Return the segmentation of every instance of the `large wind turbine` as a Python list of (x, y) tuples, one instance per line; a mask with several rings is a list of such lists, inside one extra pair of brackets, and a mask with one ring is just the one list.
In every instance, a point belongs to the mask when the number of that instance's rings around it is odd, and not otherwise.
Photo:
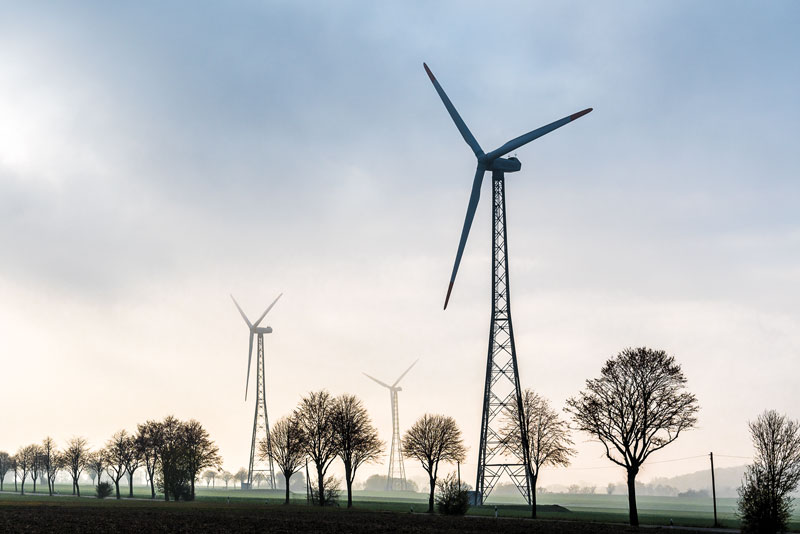
[(392, 440), (386, 490), (394, 490), (397, 484), (400, 490), (407, 490), (407, 483), (403, 464), (400, 440), (399, 422), (398, 399), (397, 393), (403, 389), (397, 385), (419, 360), (417, 359), (409, 368), (404, 371), (396, 381), (391, 386), (365, 373), (366, 376), (377, 383), (389, 389), (390, 395), (392, 415)]
[(492, 244), (492, 311), (484, 393), (476, 489), (483, 503), (503, 473), (508, 473), (524, 497), (531, 503), (528, 438), (525, 425), (520, 421), (522, 448), (522, 457), (513, 452), (508, 453), (502, 442), (500, 430), (503, 422), (500, 416), (515, 404), (521, 416), (523, 410), (511, 315), (508, 267), (508, 251), (506, 225), (504, 174), (521, 170), (521, 162), (515, 157), (502, 157), (530, 142), (559, 128), (591, 112), (593, 108), (588, 108), (526, 133), (507, 142), (495, 150), (485, 153), (464, 122), (428, 66), (422, 64), (449, 114), (463, 138), (472, 150), (477, 160), (476, 169), (469, 201), (444, 304), (447, 307), (479, 200), (483, 179), (486, 172), (491, 170), (493, 183)]
[(250, 330), (245, 400), (247, 400), (254, 336), (257, 336), (257, 395), (252, 434), (248, 473), (247, 487), (252, 487), (254, 474), (261, 471), (265, 474), (271, 489), (276, 489), (274, 471), (272, 458), (270, 454), (264, 466), (256, 465), (256, 450), (259, 439), (266, 439), (268, 449), (271, 453), (271, 443), (269, 435), (269, 427), (265, 394), (264, 335), (274, 332), (271, 327), (259, 327), (261, 322), (283, 294), (279, 294), (277, 298), (271, 303), (255, 323), (251, 323), (235, 298), (231, 295), (232, 300)]

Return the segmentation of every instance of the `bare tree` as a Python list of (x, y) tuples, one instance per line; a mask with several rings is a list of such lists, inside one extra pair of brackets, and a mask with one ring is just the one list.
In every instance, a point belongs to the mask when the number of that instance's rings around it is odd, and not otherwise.
[(326, 390), (316, 392), (312, 392), (302, 398), (296, 410), (296, 416), (305, 437), (304, 443), (306, 455), (314, 462), (318, 479), (318, 484), (319, 505), (325, 506), (327, 495), (325, 491), (326, 475), (328, 468), (338, 453), (336, 437), (332, 423), (335, 401)]
[(418, 459), (429, 476), (430, 488), (428, 513), (432, 513), (434, 509), (434, 495), (439, 465), (440, 461), (449, 462), (463, 461), (466, 453), (460, 431), (454, 419), (450, 416), (425, 414), (413, 424), (411, 428), (404, 434), (402, 441), (403, 456)]
[(4, 451), (0, 451), (0, 491), (3, 491), (3, 485), (4, 479), (6, 475), (13, 467), (12, 457), (8, 453)]
[(270, 430), (270, 437), (271, 447), (268, 447), (268, 442), (263, 438), (259, 443), (259, 457), (263, 460), (269, 459), (270, 451), (273, 459), (282, 473), (286, 481), (285, 504), (289, 504), (290, 494), (290, 479), (293, 474), (300, 469), (306, 457), (305, 448), (305, 436), (302, 428), (296, 416), (293, 414), (287, 417), (283, 417), (276, 422)]
[(506, 423), (501, 432), (503, 443), (516, 457), (523, 458), (523, 441), (520, 426), (520, 420), (526, 430), (528, 445), (529, 470), (531, 479), (530, 493), (532, 518), (536, 518), (536, 488), (541, 466), (569, 466), (570, 458), (577, 452), (570, 446), (574, 444), (570, 438), (568, 425), (550, 405), (548, 401), (530, 389), (526, 389), (522, 396), (522, 418), (516, 405), (511, 406), (506, 412)]
[(753, 464), (747, 468), (742, 486), (739, 490), (739, 514), (742, 518), (742, 532), (754, 533), (767, 532), (785, 532), (792, 512), (792, 499), (790, 495), (800, 484), (800, 422), (789, 419), (773, 410), (767, 410), (748, 425), (756, 451)]
[(345, 479), (347, 491), (347, 508), (352, 507), (352, 485), (358, 467), (365, 463), (375, 461), (380, 458), (384, 445), (378, 437), (378, 433), (361, 401), (353, 395), (345, 394), (336, 397), (333, 410), (332, 425), (337, 443), (336, 448), (339, 456), (343, 462), (345, 470)]
[(131, 435), (126, 433), (125, 441), (121, 450), (123, 454), (121, 458), (123, 462), (125, 473), (127, 474), (129, 489), (129, 497), (132, 498), (134, 496), (133, 491), (133, 477), (136, 470), (142, 465), (143, 459), (136, 441), (136, 436)]
[(37, 444), (33, 444), (29, 447), (32, 447), (30, 467), (30, 472), (33, 485), (33, 493), (36, 493), (36, 484), (38, 479), (44, 470), (44, 462), (42, 448)]
[(131, 455), (134, 454), (134, 446), (131, 438), (127, 431), (123, 429), (113, 434), (111, 438), (107, 443), (102, 452), (104, 459), (106, 472), (111, 478), (115, 485), (117, 500), (121, 498), (119, 486), (119, 482), (125, 474), (127, 464)]
[(207, 487), (216, 481), (215, 480), (215, 479), (218, 473), (214, 470), (212, 469), (208, 469), (210, 470), (206, 470), (203, 474), (203, 478), (206, 482), (207, 483)]
[(104, 451), (101, 449), (96, 451), (87, 453), (86, 466), (88, 469), (96, 474), (96, 485), (99, 485), (101, 481), (101, 476), (106, 466), (106, 459)]
[(19, 449), (15, 456), (16, 460), (16, 470), (21, 479), (21, 494), (24, 495), (24, 488), (25, 482), (36, 460), (36, 445), (28, 445)]
[(608, 459), (626, 469), (629, 505), (630, 525), (639, 525), (636, 497), (635, 479), (642, 465), (650, 455), (671, 443), (685, 430), (695, 427), (698, 408), (696, 396), (685, 391), (686, 378), (673, 357), (662, 351), (642, 347), (624, 350), (604, 364), (599, 378), (586, 381), (586, 389), (567, 401), (567, 411), (571, 414), (579, 429), (588, 433), (603, 444)]
[(211, 439), (208, 433), (197, 420), (191, 420), (184, 424), (183, 435), (185, 450), (185, 455), (186, 467), (189, 473), (191, 482), (191, 499), (195, 498), (195, 481), (202, 469), (210, 467), (219, 467), (222, 460), (217, 446)]
[(142, 458), (151, 490), (151, 498), (156, 499), (155, 480), (155, 475), (158, 459), (157, 451), (163, 435), (161, 424), (155, 421), (149, 420), (147, 422), (137, 425), (137, 433), (134, 439), (138, 456)]
[(56, 447), (55, 441), (49, 436), (44, 439), (41, 447), (44, 463), (44, 468), (47, 478), (49, 495), (52, 496), (54, 491), (54, 483), (57, 472), (61, 467), (61, 459)]
[(248, 470), (243, 467), (241, 467), (234, 476), (234, 479), (240, 483), (240, 488), (244, 490), (244, 484), (248, 478)]
[(225, 488), (228, 489), (229, 482), (234, 478), (234, 475), (228, 471), (224, 471), (221, 475), (221, 477), (225, 483)]
[(74, 437), (68, 443), (63, 455), (65, 465), (70, 474), (73, 484), (73, 495), (80, 497), (79, 480), (80, 475), (87, 465), (89, 453), (86, 440), (81, 437)]

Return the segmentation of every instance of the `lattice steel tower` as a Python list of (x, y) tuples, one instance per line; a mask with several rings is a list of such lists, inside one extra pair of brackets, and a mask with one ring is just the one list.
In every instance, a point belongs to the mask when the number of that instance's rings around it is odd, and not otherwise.
[[(531, 478), (527, 429), (523, 422), (524, 418), (511, 314), (508, 267), (508, 253), (506, 224), (504, 174), (521, 170), (521, 162), (515, 157), (503, 157), (526, 144), (591, 112), (593, 108), (588, 108), (512, 139), (493, 151), (485, 153), (426, 64), (425, 70), (457, 128), (477, 159), (476, 169), (469, 201), (444, 306), (447, 307), (480, 197), (483, 178), (487, 171), (492, 171), (493, 197), (492, 223), (493, 227), (492, 254), (492, 310), (483, 404), (476, 489), (483, 504), (502, 474), (507, 473), (525, 498), (531, 503), (530, 484)], [(501, 437), (501, 427), (508, 423), (504, 419), (515, 404), (519, 415), (519, 447), (504, 447)], [(516, 450), (522, 449), (522, 458)]]
[[(252, 487), (255, 475), (263, 474), (270, 489), (276, 489), (274, 468), (271, 455), (272, 447), (269, 434), (269, 426), (266, 402), (264, 348), (264, 334), (272, 333), (272, 327), (259, 327), (260, 323), (282, 295), (281, 293), (255, 323), (251, 323), (235, 299), (231, 296), (237, 308), (248, 327), (250, 332), (245, 401), (247, 400), (253, 344), (253, 339), (257, 334), (257, 369), (256, 373), (257, 391), (249, 459), (247, 487)], [(265, 460), (260, 459), (258, 451), (259, 444), (262, 440), (266, 441), (268, 454)]]
[(505, 418), (513, 406), (517, 405), (517, 413), (522, 413), (522, 401), (511, 314), (510, 293), (508, 267), (508, 250), (506, 224), (504, 172), (492, 171), (493, 199), (492, 222), (492, 310), (483, 405), (476, 488), (483, 500), (487, 498), (498, 480), (504, 472), (508, 474), (522, 495), (530, 503), (528, 440), (526, 425), (521, 425), (522, 458), (516, 448), (510, 452), (503, 444), (501, 429), (507, 422)]

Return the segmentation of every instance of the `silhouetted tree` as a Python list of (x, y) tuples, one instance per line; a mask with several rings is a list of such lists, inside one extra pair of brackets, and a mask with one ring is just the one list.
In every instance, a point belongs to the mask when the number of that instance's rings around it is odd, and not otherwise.
[(24, 488), (25, 482), (36, 460), (36, 445), (28, 445), (19, 449), (15, 456), (16, 460), (16, 470), (21, 480), (21, 494), (24, 495)]
[(242, 467), (234, 474), (234, 479), (240, 483), (240, 489), (244, 489), (244, 483), (246, 483), (248, 478), (248, 470)]
[(74, 437), (68, 443), (63, 455), (65, 465), (70, 474), (73, 484), (73, 495), (80, 497), (79, 478), (81, 473), (87, 465), (89, 454), (86, 440), (81, 437)]
[(742, 522), (742, 533), (785, 532), (792, 512), (792, 499), (790, 495), (800, 484), (800, 422), (789, 419), (773, 410), (763, 412), (755, 421), (749, 423), (750, 432), (756, 451), (753, 464), (747, 467), (742, 485), (739, 489), (738, 507)]
[(347, 494), (347, 508), (352, 507), (352, 485), (358, 468), (363, 464), (379, 459), (384, 445), (378, 437), (378, 433), (361, 401), (353, 395), (344, 394), (337, 397), (334, 401), (332, 420), (337, 452), (344, 465)]
[(586, 381), (586, 389), (576, 397), (567, 400), (567, 411), (571, 414), (579, 429), (588, 433), (603, 444), (608, 459), (626, 469), (630, 520), (631, 525), (638, 526), (635, 479), (642, 465), (650, 455), (674, 441), (684, 431), (696, 425), (697, 400), (694, 395), (685, 391), (686, 378), (673, 357), (662, 351), (642, 347), (624, 350), (604, 364), (599, 378)]
[(54, 482), (58, 470), (62, 468), (61, 457), (56, 447), (55, 441), (49, 436), (44, 439), (41, 447), (44, 464), (44, 471), (47, 478), (49, 495), (52, 496), (54, 491)]
[(522, 417), (520, 417), (518, 407), (514, 405), (508, 408), (505, 414), (506, 423), (501, 432), (503, 443), (510, 451), (520, 459), (524, 458), (522, 434), (520, 430), (520, 420), (526, 429), (528, 441), (529, 468), (531, 477), (531, 495), (532, 517), (536, 519), (536, 487), (541, 467), (548, 466), (568, 466), (571, 458), (576, 452), (571, 446), (574, 442), (570, 439), (568, 425), (550, 405), (548, 401), (530, 389), (526, 389), (522, 396)]
[(156, 449), (158, 461), (157, 480), (159, 487), (164, 493), (165, 502), (172, 496), (176, 500), (184, 500), (191, 499), (191, 480), (192, 474), (189, 469), (187, 446), (185, 436), (185, 425), (173, 416), (167, 416), (159, 425), (158, 438)]
[(44, 464), (42, 448), (37, 444), (33, 444), (29, 447), (32, 447), (30, 467), (30, 472), (33, 485), (33, 492), (36, 493), (36, 486), (37, 480), (44, 470)]
[(319, 505), (325, 506), (327, 494), (325, 489), (326, 480), (325, 476), (330, 465), (338, 453), (337, 445), (338, 445), (332, 422), (335, 404), (334, 400), (326, 390), (312, 392), (302, 398), (295, 412), (300, 426), (305, 436), (305, 452), (315, 465), (318, 480), (316, 492), (319, 497)]
[(287, 417), (280, 418), (272, 427), (269, 434), (271, 446), (270, 448), (265, 438), (259, 442), (259, 457), (263, 460), (267, 460), (271, 452), (271, 456), (285, 478), (285, 504), (289, 504), (290, 496), (290, 480), (293, 474), (300, 469), (306, 457), (304, 444), (305, 438), (302, 428), (296, 416), (293, 414)]
[(234, 478), (234, 475), (228, 471), (223, 471), (221, 475), (221, 477), (225, 483), (225, 488), (228, 489), (229, 482)]
[(454, 419), (450, 416), (425, 414), (405, 433), (402, 439), (402, 447), (404, 456), (417, 459), (428, 474), (430, 486), (428, 513), (432, 513), (434, 509), (434, 496), (439, 462), (455, 462), (464, 460), (466, 450), (463, 444), (460, 431)]
[(116, 495), (116, 499), (120, 499), (119, 481), (125, 475), (125, 467), (128, 456), (130, 455), (133, 444), (128, 433), (123, 429), (113, 434), (111, 438), (106, 444), (105, 448), (101, 452), (105, 465), (105, 469), (107, 473), (111, 478), (115, 486)]
[(445, 478), (438, 481), (437, 486), (439, 491), (436, 500), (437, 507), (440, 513), (447, 515), (464, 515), (469, 508), (468, 490), (465, 485), (459, 481), (455, 473), (449, 473)]
[(8, 453), (4, 451), (0, 451), (0, 491), (3, 491), (3, 485), (4, 479), (6, 475), (13, 467), (12, 457)]
[(211, 439), (209, 434), (198, 421), (192, 419), (183, 424), (183, 439), (185, 448), (186, 462), (191, 486), (190, 491), (191, 499), (195, 498), (195, 480), (199, 475), (202, 469), (209, 467), (218, 467), (221, 463), (221, 457), (219, 453), (219, 449)]
[(119, 451), (126, 475), (127, 475), (129, 488), (129, 497), (133, 498), (133, 477), (136, 470), (142, 465), (143, 459), (136, 440), (136, 436), (127, 433)]
[(213, 483), (214, 482), (217, 475), (217, 472), (214, 470), (208, 469), (210, 470), (206, 470), (203, 474), (203, 478), (206, 482), (207, 483), (207, 487)]
[(150, 487), (152, 500), (156, 498), (155, 479), (155, 473), (158, 461), (157, 449), (162, 439), (161, 432), (161, 426), (157, 421), (148, 420), (147, 422), (137, 425), (137, 433), (134, 439), (138, 455), (143, 461)]

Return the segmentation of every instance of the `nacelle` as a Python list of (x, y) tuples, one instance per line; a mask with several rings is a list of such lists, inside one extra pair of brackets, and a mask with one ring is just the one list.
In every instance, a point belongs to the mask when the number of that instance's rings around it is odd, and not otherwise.
[(515, 156), (510, 158), (498, 158), (493, 161), (487, 170), (499, 171), (504, 172), (518, 172), (521, 168), (521, 163)]

